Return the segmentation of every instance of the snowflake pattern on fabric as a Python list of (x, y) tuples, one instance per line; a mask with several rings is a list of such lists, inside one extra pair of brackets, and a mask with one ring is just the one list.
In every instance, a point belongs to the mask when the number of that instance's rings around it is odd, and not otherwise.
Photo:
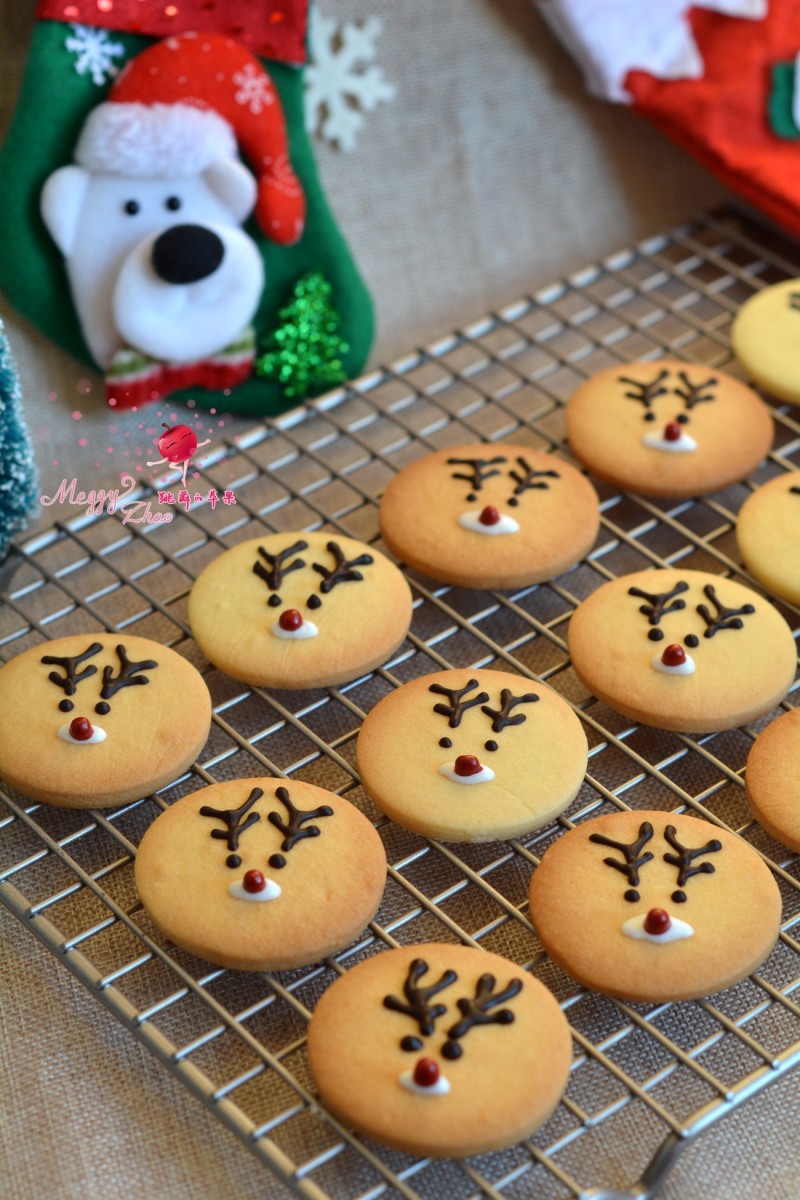
[(365, 119), (364, 114), (375, 109), (379, 103), (391, 101), (396, 95), (395, 86), (385, 80), (382, 69), (373, 63), (376, 53), (376, 42), (383, 28), (379, 18), (370, 17), (360, 24), (340, 23), (321, 14), (317, 8), (312, 8), (309, 29), (310, 60), (305, 72), (305, 121), (307, 133), (318, 135), (344, 152), (352, 152)]
[(271, 83), (264, 74), (259, 72), (252, 64), (246, 64), (241, 71), (235, 72), (232, 76), (232, 81), (238, 88), (234, 97), (236, 103), (247, 107), (249, 111), (255, 115), (259, 114), (274, 103), (275, 97)]
[(72, 24), (72, 34), (65, 39), (65, 48), (76, 57), (74, 68), (78, 75), (89, 74), (93, 83), (97, 86), (102, 86), (118, 74), (119, 68), (113, 60), (124, 55), (125, 49), (121, 43), (111, 41), (107, 30), (78, 24)]

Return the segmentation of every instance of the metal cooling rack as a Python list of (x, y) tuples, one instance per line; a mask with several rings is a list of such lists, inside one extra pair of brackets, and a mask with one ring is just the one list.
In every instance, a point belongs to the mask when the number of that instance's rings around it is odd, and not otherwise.
[[(604, 580), (650, 565), (676, 564), (746, 577), (737, 561), (733, 530), (736, 513), (752, 487), (800, 463), (800, 409), (775, 407), (776, 449), (751, 481), (699, 502), (655, 503), (601, 487), (603, 521), (597, 545), (585, 562), (552, 583), (504, 594), (444, 588), (411, 574), (415, 605), (411, 636), (384, 669), (340, 689), (275, 694), (237, 684), (203, 662), (186, 626), (187, 595), (194, 577), (222, 548), (261, 532), (323, 527), (377, 542), (377, 497), (395, 471), (431, 448), (504, 438), (565, 454), (563, 405), (579, 381), (610, 364), (671, 354), (736, 372), (726, 336), (733, 313), (754, 290), (800, 270), (798, 249), (740, 215), (723, 211), (644, 242), (320, 400), (236, 439), (202, 468), (203, 487), (234, 488), (237, 505), (198, 505), (166, 525), (123, 525), (118, 515), (73, 519), (21, 543), (0, 615), (0, 646), (6, 659), (46, 638), (89, 629), (126, 629), (172, 646), (202, 669), (214, 699), (215, 719), (203, 757), (185, 777), (155, 796), (117, 810), (75, 813), (29, 803), (9, 792), (0, 824), (0, 899), (51, 952), (299, 1197), (347, 1199), (470, 1197), (648, 1197), (654, 1194), (683, 1145), (800, 1062), (800, 859), (770, 839), (748, 816), (742, 768), (758, 726), (696, 739), (633, 725), (588, 696), (571, 670), (563, 637), (572, 608)], [(307, 1066), (304, 1030), (315, 1001), (341, 971), (385, 946), (450, 939), (500, 952), (535, 973), (558, 995), (574, 1031), (575, 1059), (567, 1094), (548, 1124), (523, 1145), (461, 1164), (414, 1159), (360, 1140), (318, 1106)], [(165, 806), (206, 781), (266, 773), (307, 779), (345, 795), (376, 821), (390, 861), (385, 902), (357, 945), (309, 970), (248, 976), (210, 967), (171, 947), (151, 925), (135, 896), (132, 861), (142, 832)], [(602, 812), (625, 807), (691, 811), (737, 832), (768, 860), (782, 890), (785, 920), (777, 947), (757, 975), (706, 1001), (676, 1005), (630, 1005), (584, 991), (546, 958), (527, 918), (527, 882), (545, 848), (564, 829)], [(354, 767), (354, 741), (363, 714), (394, 685), (439, 668), (497, 665), (548, 682), (577, 707), (591, 743), (586, 784), (563, 819), (527, 838), (484, 846), (444, 846), (403, 831), (380, 815), (361, 790)], [(613, 1159), (625, 1161), (629, 1191), (614, 1191)], [(797, 635), (800, 612), (780, 605)]]

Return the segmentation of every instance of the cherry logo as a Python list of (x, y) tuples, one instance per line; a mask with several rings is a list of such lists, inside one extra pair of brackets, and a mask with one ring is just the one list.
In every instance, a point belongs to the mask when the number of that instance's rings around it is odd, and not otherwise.
[(147, 466), (154, 466), (169, 463), (173, 465), (183, 464), (182, 482), (185, 486), (187, 472), (189, 464), (198, 447), (209, 444), (210, 438), (199, 444), (195, 434), (188, 425), (177, 425), (171, 428), (162, 422), (166, 432), (158, 438), (158, 449), (164, 458), (152, 462), (148, 461)]

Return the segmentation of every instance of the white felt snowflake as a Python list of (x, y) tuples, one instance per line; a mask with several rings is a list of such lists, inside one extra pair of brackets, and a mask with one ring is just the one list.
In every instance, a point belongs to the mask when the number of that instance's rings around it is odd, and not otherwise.
[(375, 109), (379, 103), (393, 100), (396, 88), (384, 79), (383, 70), (372, 62), (376, 53), (375, 43), (383, 28), (379, 18), (371, 17), (360, 24), (337, 23), (334, 19), (323, 16), (315, 6), (311, 13), (309, 32), (310, 60), (305, 76), (305, 123), (309, 133), (318, 133), (327, 141), (337, 145), (342, 151), (353, 151), (357, 136), (364, 123), (364, 114)]
[(119, 68), (113, 61), (125, 54), (125, 48), (121, 43), (110, 41), (107, 30), (73, 23), (71, 35), (66, 38), (65, 45), (66, 49), (77, 56), (74, 66), (75, 71), (80, 75), (89, 74), (94, 85), (101, 86), (117, 75)]
[(248, 108), (251, 113), (258, 115), (268, 106), (274, 103), (274, 92), (270, 80), (252, 64), (248, 63), (242, 69), (232, 75), (232, 80), (238, 89), (235, 94), (234, 98), (237, 103)]

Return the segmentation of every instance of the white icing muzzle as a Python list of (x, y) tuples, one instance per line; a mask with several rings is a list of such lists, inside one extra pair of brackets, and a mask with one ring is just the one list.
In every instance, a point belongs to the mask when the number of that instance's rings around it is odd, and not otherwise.
[(683, 453), (695, 451), (698, 447), (696, 441), (688, 434), (681, 432), (680, 438), (671, 441), (660, 434), (645, 434), (642, 439), (642, 444), (653, 449), (676, 453)]
[(505, 514), (500, 514), (498, 521), (492, 524), (484, 524), (480, 519), (480, 513), (484, 510), (471, 510), (459, 515), (458, 522), (461, 527), (472, 532), (493, 536), (515, 533), (519, 531), (520, 527), (517, 521)]
[(74, 738), (70, 732), (70, 723), (61, 726), (57, 732), (57, 736), (62, 740), (76, 746), (85, 746), (99, 743), (105, 740), (107, 736), (106, 731), (94, 724), (92, 733), (90, 737), (86, 739), (80, 739)]
[(237, 899), (256, 902), (262, 902), (274, 900), (281, 895), (281, 888), (276, 882), (270, 879), (266, 879), (264, 888), (260, 891), (252, 892), (245, 889), (241, 881), (233, 881), (228, 888), (229, 894)]
[(414, 1081), (413, 1072), (410, 1070), (406, 1070), (399, 1075), (398, 1080), (401, 1086), (410, 1091), (420, 1095), (432, 1096), (448, 1094), (451, 1090), (451, 1084), (442, 1073), (435, 1083), (429, 1086), (420, 1086)]
[(494, 779), (495, 775), (492, 769), (483, 764), (480, 771), (470, 775), (462, 775), (457, 773), (455, 769), (455, 762), (442, 764), (439, 768), (439, 773), (448, 779), (461, 784), (476, 784), (490, 781)]
[(669, 927), (664, 933), (652, 934), (646, 931), (644, 927), (647, 914), (640, 914), (625, 921), (621, 927), (621, 931), (624, 935), (637, 940), (643, 940), (653, 943), (666, 943), (684, 939), (693, 936), (694, 930), (691, 925), (675, 917), (671, 917)]
[(270, 627), (270, 632), (275, 636), (282, 639), (305, 639), (317, 636), (319, 632), (318, 627), (308, 619), (304, 619), (302, 623), (297, 629), (287, 630), (280, 626), (279, 621), (274, 622)]
[(652, 668), (665, 674), (672, 675), (681, 675), (685, 676), (694, 674), (696, 669), (695, 663), (690, 654), (686, 653), (685, 662), (672, 666), (665, 664), (662, 660), (661, 655), (655, 655), (651, 661)]

